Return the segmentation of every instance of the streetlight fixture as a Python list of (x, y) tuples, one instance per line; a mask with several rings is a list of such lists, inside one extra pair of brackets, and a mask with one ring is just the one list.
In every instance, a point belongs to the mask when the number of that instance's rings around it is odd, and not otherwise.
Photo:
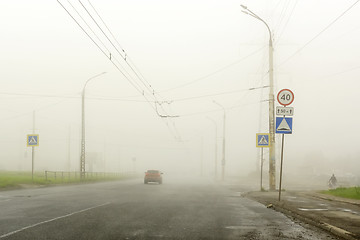
[(222, 172), (221, 177), (222, 181), (224, 181), (225, 173), (225, 132), (226, 116), (226, 112), (224, 107), (220, 104), (214, 100), (213, 99), (213, 103), (217, 104), (219, 106), (223, 109), (224, 113), (223, 118), (223, 141), (222, 158)]
[(85, 178), (85, 89), (89, 81), (102, 75), (106, 73), (107, 72), (103, 72), (101, 73), (96, 75), (90, 78), (86, 81), (82, 90), (82, 114), (81, 133), (81, 147), (80, 166), (80, 176), (82, 179)]
[(214, 169), (215, 167), (214, 171), (215, 169), (214, 174), (215, 180), (217, 180), (217, 175), (218, 175), (217, 171), (218, 169), (217, 165), (218, 165), (217, 161), (218, 163), (217, 158), (217, 125), (216, 121), (209, 117), (207, 117), (212, 123), (213, 121), (213, 123), (215, 127), (215, 162), (214, 162), (215, 164)]
[(269, 93), (269, 128), (270, 138), (269, 161), (269, 186), (270, 190), (275, 190), (275, 170), (276, 172), (275, 163), (275, 139), (274, 116), (274, 97), (273, 74), (273, 49), (272, 34), (270, 29), (267, 23), (261, 18), (253, 12), (246, 7), (248, 6), (240, 5), (243, 9), (242, 12), (264, 23), (268, 30), (269, 34), (269, 80), (270, 84)]

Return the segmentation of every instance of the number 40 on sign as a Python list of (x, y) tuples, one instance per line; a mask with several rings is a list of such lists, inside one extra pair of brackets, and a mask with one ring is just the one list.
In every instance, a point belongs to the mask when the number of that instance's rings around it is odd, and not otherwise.
[(284, 89), (280, 91), (277, 96), (277, 99), (280, 104), (284, 106), (290, 105), (294, 100), (294, 95), (292, 91), (288, 89)]

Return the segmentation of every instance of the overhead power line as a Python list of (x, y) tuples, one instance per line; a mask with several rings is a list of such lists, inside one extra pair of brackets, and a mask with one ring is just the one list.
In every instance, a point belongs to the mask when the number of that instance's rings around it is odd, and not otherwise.
[(232, 63), (220, 68), (215, 71), (204, 76), (191, 81), (174, 87), (160, 91), (161, 92), (166, 92), (171, 91), (176, 89), (185, 87), (193, 84), (197, 82), (212, 76), (229, 68), (243, 61), (259, 52), (267, 46), (268, 45), (265, 45), (260, 48), (242, 58)]
[(327, 30), (342, 17), (356, 5), (360, 0), (358, 0), (355, 2), (343, 12), (331, 22), (322, 30), (306, 43), (299, 49), (284, 61), (279, 65), (276, 67), (279, 67), (283, 65), (295, 56), (305, 48), (312, 42), (315, 40), (323, 33)]
[[(129, 61), (129, 56), (121, 46), (103, 19), (95, 8), (93, 4), (88, 0), (89, 5), (91, 6), (92, 10), (100, 20), (103, 25), (105, 26), (106, 30), (104, 30), (100, 23), (94, 17), (87, 6), (80, 0), (78, 1), (85, 12), (93, 23), (93, 24), (89, 24), (85, 18), (76, 7), (67, 0), (69, 4), (77, 14), (79, 18), (83, 21), (85, 25), (81, 24), (60, 0), (57, 0), (61, 6), (76, 23), (87, 36), (115, 67), (122, 75), (142, 96), (145, 100), (156, 113), (159, 116), (163, 118), (165, 116), (169, 119), (174, 116), (167, 113), (163, 106), (159, 106), (163, 113), (159, 113), (159, 110), (157, 104), (160, 100), (156, 97), (157, 93), (140, 72), (133, 62), (134, 61)], [(97, 27), (103, 37), (100, 37), (90, 26), (94, 24)], [(122, 65), (116, 56), (119, 56), (124, 61)], [(105, 37), (105, 41), (111, 45), (106, 47), (107, 44), (100, 39)], [(124, 65), (127, 66), (128, 70), (125, 69)], [(111, 36), (106, 33), (107, 30)], [(87, 29), (84, 29), (86, 25)], [(168, 127), (170, 125), (166, 123)]]

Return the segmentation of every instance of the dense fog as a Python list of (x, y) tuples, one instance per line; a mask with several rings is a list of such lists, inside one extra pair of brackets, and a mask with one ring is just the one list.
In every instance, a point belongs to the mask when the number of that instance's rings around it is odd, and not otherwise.
[[(0, 170), (31, 171), (32, 147), (27, 147), (26, 136), (32, 133), (39, 134), (39, 146), (35, 148), (35, 171), (79, 171), (81, 131), (81, 94), (88, 79), (105, 72), (89, 81), (85, 90), (86, 170), (97, 172), (135, 172), (141, 174), (148, 169), (161, 169), (165, 175), (193, 175), (214, 176), (216, 158), (218, 178), (221, 170), (223, 131), (223, 106), (226, 114), (225, 135), (225, 177), (230, 178), (259, 175), (260, 163), (260, 148), (256, 148), (255, 134), (269, 132), (269, 60), (268, 51), (269, 32), (261, 21), (243, 13), (240, 4), (244, 4), (269, 24), (274, 44), (274, 94), (285, 88), (294, 91), (293, 133), (285, 135), (284, 150), (284, 176), (287, 181), (302, 176), (313, 181), (322, 181), (334, 173), (345, 182), (360, 184), (360, 151), (358, 146), (360, 113), (358, 94), (360, 88), (359, 77), (360, 6), (351, 6), (351, 2), (325, 1), (222, 1), (147, 1), (143, 0), (105, 1), (81, 1), (113, 42), (108, 41), (78, 1), (20, 1), (0, 1), (1, 40), (0, 51), (0, 109), (1, 135)], [(280, 165), (281, 135), (276, 135), (276, 157), (277, 179)], [(264, 175), (268, 172), (268, 149), (264, 149)], [(69, 15), (67, 9), (91, 37), (93, 42)]]

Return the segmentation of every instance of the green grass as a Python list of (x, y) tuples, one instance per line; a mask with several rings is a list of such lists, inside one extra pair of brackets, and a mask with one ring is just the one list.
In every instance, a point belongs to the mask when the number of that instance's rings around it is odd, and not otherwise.
[(351, 187), (349, 188), (338, 188), (331, 190), (326, 191), (322, 191), (322, 193), (335, 196), (352, 199), (359, 199), (360, 201), (360, 187)]
[(79, 175), (76, 177), (74, 173), (69, 175), (65, 173), (64, 175), (57, 174), (56, 179), (53, 174), (48, 174), (48, 178), (45, 177), (45, 173), (38, 172), (34, 173), (34, 178), (32, 178), (31, 172), (20, 172), (0, 171), (0, 190), (3, 189), (20, 188), (25, 185), (34, 186), (42, 185), (65, 184), (75, 183), (90, 182), (104, 181), (117, 180), (125, 179), (134, 178), (134, 176), (124, 174), (116, 176), (112, 175), (101, 175), (87, 176), (85, 180), (79, 178)]

